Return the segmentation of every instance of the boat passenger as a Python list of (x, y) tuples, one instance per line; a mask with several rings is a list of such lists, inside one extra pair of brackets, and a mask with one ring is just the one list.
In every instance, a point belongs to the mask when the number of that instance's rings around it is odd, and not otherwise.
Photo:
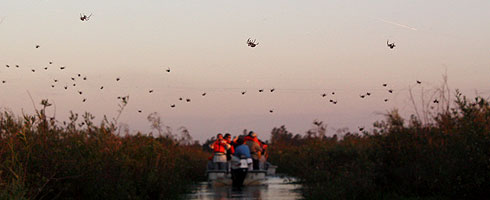
[(226, 162), (227, 164), (226, 153), (227, 149), (230, 149), (230, 145), (225, 141), (222, 134), (220, 132), (217, 136), (217, 140), (213, 143), (212, 147), (214, 152), (213, 160), (214, 164), (214, 169), (217, 170), (226, 170)]
[(244, 139), (246, 145), (247, 144), (250, 150), (251, 155), (253, 163), (253, 170), (260, 170), (259, 163), (259, 158), (260, 160), (262, 150), (260, 142), (258, 140), (256, 132), (250, 131), (248, 137), (247, 135)]
[(226, 168), (228, 172), (230, 171), (231, 163), (230, 164), (231, 160), (231, 156), (233, 155), (234, 151), (234, 146), (232, 144), (231, 135), (228, 133), (226, 133), (224, 137), (224, 140), (231, 146), (229, 147), (231, 148), (227, 149), (226, 154), (227, 164)]
[(238, 138), (236, 142), (237, 146), (235, 150), (235, 152), (232, 157), (232, 167), (231, 165), (232, 171), (232, 181), (233, 187), (240, 187), (242, 186), (248, 171), (249, 160), (251, 157), (250, 151), (248, 145), (244, 144), (244, 139), (240, 137), (241, 138)]

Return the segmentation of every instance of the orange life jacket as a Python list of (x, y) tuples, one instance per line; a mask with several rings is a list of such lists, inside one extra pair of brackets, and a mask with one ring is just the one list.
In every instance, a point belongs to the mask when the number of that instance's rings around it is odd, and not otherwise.
[(217, 140), (216, 140), (213, 145), (213, 149), (215, 153), (226, 153), (226, 146), (225, 144), (227, 143)]
[(259, 141), (257, 137), (245, 136), (244, 141), (245, 142), (249, 141), (253, 141), (257, 143), (261, 148), (262, 146), (262, 145), (260, 141)]

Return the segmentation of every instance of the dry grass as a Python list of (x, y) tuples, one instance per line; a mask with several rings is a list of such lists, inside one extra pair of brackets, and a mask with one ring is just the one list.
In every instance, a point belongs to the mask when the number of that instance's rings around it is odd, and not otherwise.
[[(436, 114), (429, 120), (420, 119), (414, 115), (407, 123), (396, 110), (387, 114), (384, 121), (374, 123), (374, 128), (372, 132), (348, 133), (341, 138), (336, 136), (326, 137), (322, 131), (317, 134), (310, 133), (305, 136), (291, 134), (283, 127), (274, 129), (272, 133), (270, 161), (279, 166), (284, 173), (300, 178), (306, 186), (305, 197), (309, 199), (466, 199), (477, 199), (489, 196), (490, 179), (490, 108), (488, 100), (480, 98), (469, 100), (458, 93), (453, 108), (447, 108)], [(313, 130), (324, 130), (321, 123), (315, 122)]]
[(46, 117), (45, 110), (51, 105), (46, 101), (42, 101), (43, 108), (37, 111), (35, 115), (25, 115), (18, 117), (8, 112), (0, 113), (0, 199), (162, 199), (175, 198), (188, 188), (189, 184), (202, 178), (204, 173), (208, 154), (204, 153), (198, 144), (184, 144), (170, 136), (156, 136), (139, 134), (133, 135), (119, 135), (116, 124), (105, 119), (98, 127), (92, 123), (93, 116), (86, 112), (79, 121), (78, 115), (72, 113), (70, 120), (66, 125), (62, 125), (53, 118)]

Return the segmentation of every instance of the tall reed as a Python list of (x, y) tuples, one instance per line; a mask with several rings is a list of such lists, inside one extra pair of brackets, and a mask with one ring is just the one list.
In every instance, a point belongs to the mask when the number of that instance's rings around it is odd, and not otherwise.
[(285, 127), (275, 128), (272, 132), (270, 156), (270, 161), (280, 166), (279, 170), (290, 175), (298, 177), (305, 185), (304, 194), (307, 199), (397, 199), (401, 198), (426, 199), (475, 199), (488, 198), (490, 191), (490, 108), (488, 100), (479, 97), (470, 100), (458, 93), (453, 107), (434, 114), (430, 123), (424, 123), (417, 117), (413, 116), (408, 120), (403, 119), (396, 110), (386, 114), (386, 119), (380, 122), (376, 122), (372, 131), (349, 132), (342, 136), (325, 136), (325, 125), (319, 122), (314, 122), (314, 128), (306, 135), (295, 135), (287, 131)]
[(173, 137), (166, 135), (153, 136), (149, 134), (122, 135), (117, 133), (117, 125), (105, 119), (97, 127), (92, 121), (94, 117), (88, 113), (83, 114), (81, 121), (77, 114), (72, 114), (69, 122), (64, 125), (54, 119), (46, 116), (46, 108), (50, 106), (47, 101), (42, 101), (43, 109), (36, 111), (36, 115), (25, 115), (18, 117), (8, 112), (0, 113), (0, 199), (164, 199), (175, 198), (188, 189), (188, 185), (203, 178), (208, 154), (203, 152), (199, 144), (184, 144)]

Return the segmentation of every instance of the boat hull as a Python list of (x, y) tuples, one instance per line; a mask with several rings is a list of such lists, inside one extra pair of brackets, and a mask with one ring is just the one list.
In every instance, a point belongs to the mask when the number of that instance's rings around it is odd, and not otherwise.
[[(207, 172), (208, 178), (208, 182), (210, 185), (217, 186), (231, 186), (232, 184), (231, 173), (227, 173), (226, 171), (215, 170), (211, 170)], [(266, 180), (267, 171), (263, 170), (251, 170), (253, 171), (248, 171), (244, 181), (243, 185), (247, 186), (256, 185), (263, 185)]]

